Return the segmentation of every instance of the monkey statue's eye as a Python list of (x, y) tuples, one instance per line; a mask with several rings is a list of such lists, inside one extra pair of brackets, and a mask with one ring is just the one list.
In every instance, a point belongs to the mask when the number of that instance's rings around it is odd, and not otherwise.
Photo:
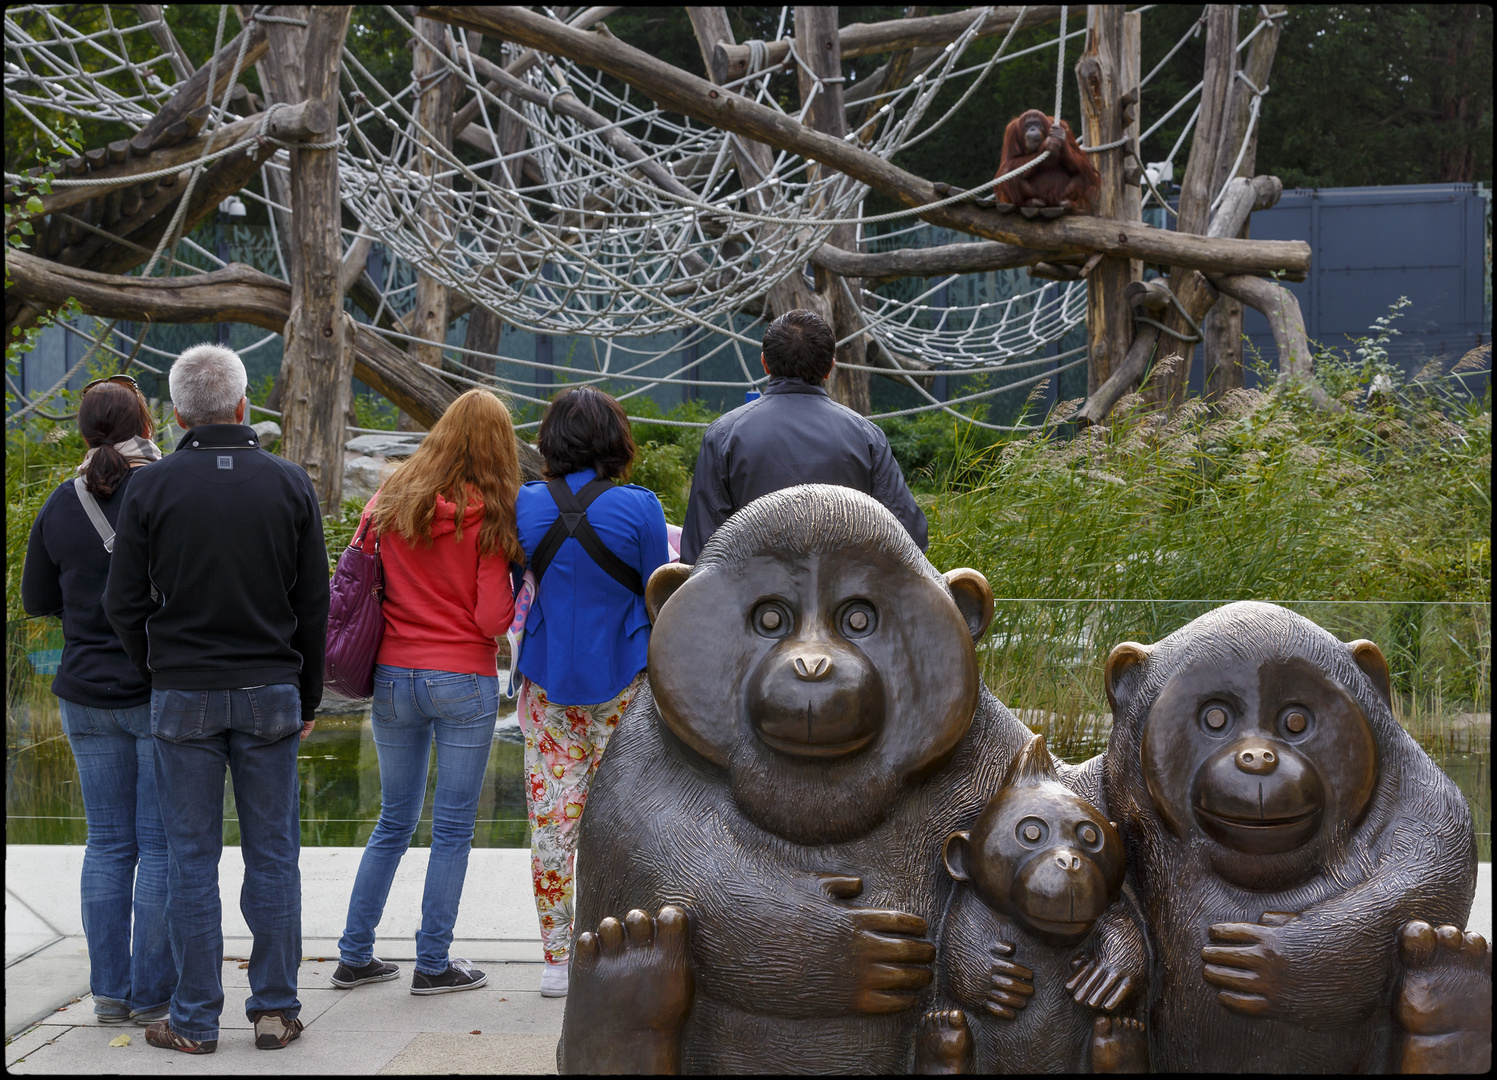
[(1048, 826), (1040, 819), (1032, 817), (1026, 817), (1016, 825), (1016, 834), (1020, 841), (1027, 846), (1036, 846), (1042, 843), (1048, 836)]
[(1083, 846), (1093, 849), (1100, 847), (1102, 836), (1099, 828), (1093, 822), (1082, 822), (1078, 827), (1076, 833), (1078, 839)]
[(1311, 729), (1313, 717), (1308, 709), (1299, 705), (1291, 705), (1284, 709), (1280, 716), (1280, 726), (1287, 737), (1293, 739), (1301, 737)]
[(872, 604), (864, 600), (854, 600), (844, 605), (839, 618), (839, 627), (843, 636), (851, 638), (863, 637), (873, 632), (877, 625), (877, 613)]
[(1232, 725), (1233, 716), (1231, 710), (1223, 702), (1213, 701), (1207, 703), (1202, 709), (1200, 715), (1200, 722), (1206, 733), (1215, 736), (1225, 735)]
[(782, 603), (775, 601), (765, 601), (756, 606), (752, 614), (752, 623), (756, 632), (765, 637), (778, 638), (785, 636), (791, 629), (792, 622), (789, 610)]

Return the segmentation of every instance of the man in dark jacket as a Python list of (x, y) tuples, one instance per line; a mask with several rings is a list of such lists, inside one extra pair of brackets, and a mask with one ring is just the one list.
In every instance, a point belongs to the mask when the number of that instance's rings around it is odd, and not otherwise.
[(260, 1049), (282, 1048), (301, 1033), (296, 979), (301, 955), (301, 917), (298, 743), (311, 730), (322, 687), (330, 583), (319, 506), (310, 478), (300, 467), (262, 450), (252, 429), (245, 425), (247, 374), (237, 354), (208, 343), (188, 349), (175, 362), (168, 377), (177, 423), (187, 429), (175, 452), (132, 478), (121, 509), (103, 607), (130, 658), (150, 685), (157, 785), (169, 849), (169, 930), (181, 973), (166, 1020), (146, 1028), (148, 1043), (193, 1054), (215, 1051), (224, 994), (221, 978), (222, 922), (218, 875), (221, 854), (225, 764), (233, 774), (245, 869), (241, 908), (254, 936), (246, 1007)]
[(735, 511), (765, 493), (804, 483), (826, 483), (852, 488), (878, 499), (901, 522), (922, 551), (928, 546), (927, 522), (909, 490), (882, 430), (865, 417), (831, 400), (823, 385), (834, 364), (835, 336), (825, 322), (814, 312), (798, 309), (783, 313), (765, 332), (761, 362), (770, 379), (759, 398), (723, 415), (707, 428), (697, 460), (681, 542), (680, 560), (693, 564), (709, 536)]

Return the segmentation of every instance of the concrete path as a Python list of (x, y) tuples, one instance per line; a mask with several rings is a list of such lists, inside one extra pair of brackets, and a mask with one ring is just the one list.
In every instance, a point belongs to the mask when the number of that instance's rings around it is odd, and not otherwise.
[[(361, 848), (304, 848), (302, 854), (304, 938), (299, 982), (306, 1032), (284, 1052), (257, 1051), (244, 1013), (250, 936), (237, 904), (243, 869), (239, 848), (227, 847), (219, 870), (225, 929), (223, 1029), (216, 1054), (198, 1057), (165, 1052), (145, 1044), (143, 1027), (99, 1024), (94, 1020), (79, 902), (82, 846), (8, 845), (6, 849), (5, 954), (5, 1069), (10, 1073), (269, 1074), (322, 1074), (553, 1073), (565, 1000), (539, 997), (542, 958), (529, 877), (529, 852), (522, 849), (474, 849), (451, 955), (469, 958), (490, 976), (487, 985), (475, 991), (420, 998), (408, 993), (428, 850), (410, 849), (396, 877), (378, 933), (377, 955), (403, 969), (396, 980), (342, 991), (329, 984)], [(1469, 928), (1492, 937), (1492, 876), (1490, 863), (1481, 864)], [(109, 1046), (120, 1035), (129, 1036), (128, 1046)]]

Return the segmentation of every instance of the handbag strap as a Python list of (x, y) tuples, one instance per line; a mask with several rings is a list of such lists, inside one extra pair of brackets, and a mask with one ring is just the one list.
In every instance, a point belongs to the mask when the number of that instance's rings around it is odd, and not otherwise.
[(564, 540), (570, 537), (576, 539), (598, 566), (627, 589), (641, 597), (644, 593), (643, 581), (639, 573), (606, 547), (586, 516), (586, 509), (601, 493), (613, 487), (611, 481), (597, 476), (574, 495), (564, 480), (557, 478), (548, 481), (547, 487), (558, 507), (559, 514), (539, 543), (531, 560), (531, 569), (538, 586)]
[(84, 510), (103, 541), (106, 552), (112, 553), (115, 537), (115, 531), (109, 524), (106, 517), (94, 496), (88, 491), (83, 477), (79, 476), (74, 479), (75, 491)]

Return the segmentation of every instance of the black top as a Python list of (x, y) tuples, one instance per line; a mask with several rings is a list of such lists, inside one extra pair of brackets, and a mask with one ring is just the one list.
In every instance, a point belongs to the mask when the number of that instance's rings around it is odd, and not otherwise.
[[(105, 615), (102, 599), (112, 559), (80, 502), (71, 478), (53, 491), (32, 525), (21, 582), (23, 607), (31, 615), (61, 615), (64, 638), (63, 655), (52, 684), (52, 693), (68, 701), (95, 708), (120, 709), (144, 704), (150, 700), (150, 687), (131, 661)], [(132, 467), (109, 498), (97, 500), (107, 520), (115, 526), (127, 486), (140, 469)]]
[(797, 378), (775, 377), (766, 384), (761, 397), (719, 417), (705, 433), (694, 472), (688, 509), (681, 539), (680, 558), (683, 563), (694, 563), (709, 536), (736, 510), (767, 493), (803, 483), (835, 484), (866, 493), (884, 505), (903, 525), (923, 552), (928, 542), (926, 517), (915, 503), (882, 430), (870, 420), (831, 399), (823, 387)]
[[(184, 434), (173, 454), (136, 472), (119, 511), (115, 548), (103, 604), (127, 653), (155, 689), (212, 690), (285, 683), (300, 684), (302, 717), (309, 721), (322, 697), (329, 595), (329, 573), (320, 510), (310, 478), (301, 467), (261, 449), (249, 426), (220, 424), (197, 426)], [(152, 583), (161, 593), (160, 609), (149, 599)]]

